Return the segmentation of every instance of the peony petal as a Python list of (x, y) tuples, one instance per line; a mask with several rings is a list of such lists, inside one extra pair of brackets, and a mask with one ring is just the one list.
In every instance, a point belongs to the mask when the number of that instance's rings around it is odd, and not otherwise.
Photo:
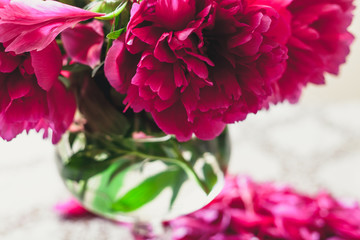
[[(57, 28), (62, 28), (64, 25), (61, 23), (53, 23), (45, 25), (41, 23), (41, 26), (37, 25), (29, 26), (19, 26), (16, 24), (3, 24), (2, 25), (0, 21), (0, 34), (4, 31), (4, 36), (3, 41), (8, 41), (10, 44), (6, 47), (6, 51), (12, 51), (16, 53), (16, 54), (20, 54), (26, 52), (31, 49), (34, 49), (34, 51), (40, 51), (50, 44), (49, 39), (54, 40), (57, 34), (54, 32), (52, 32), (52, 29)], [(44, 32), (45, 32), (50, 32), (44, 37)], [(18, 31), (22, 28), (21, 32)], [(0, 42), (2, 41), (0, 36)]]
[(150, 100), (155, 98), (156, 97), (156, 93), (155, 93), (148, 87), (142, 87), (140, 88), (139, 89), (139, 98), (140, 96), (143, 100), (147, 101), (145, 100)]
[[(136, 73), (132, 79), (131, 80), (131, 84), (136, 86), (141, 87), (145, 85), (146, 79), (147, 79), (152, 75), (154, 71), (149, 70), (144, 68), (138, 68)], [(156, 89), (155, 86), (154, 89)], [(156, 84), (155, 82), (154, 85)], [(158, 80), (157, 78), (156, 80)]]
[(62, 216), (69, 217), (77, 217), (89, 214), (89, 213), (75, 198), (71, 198), (65, 202), (61, 202), (57, 203), (54, 207), (54, 210)]
[(140, 68), (145, 68), (149, 70), (158, 70), (162, 68), (163, 66), (163, 64), (157, 60), (151, 52), (144, 52), (142, 55), (141, 59), (138, 64), (137, 67)]
[[(137, 112), (135, 113), (142, 111), (142, 110), (149, 111), (154, 108), (152, 108), (152, 107), (146, 99), (140, 97), (139, 89), (137, 86), (131, 85), (130, 85), (125, 99), (124, 100), (124, 104), (128, 106), (131, 106), (134, 112)], [(155, 94), (150, 90), (148, 90), (148, 95), (150, 95), (152, 94), (149, 99), (154, 98), (155, 96)]]
[(13, 0), (4, 5), (0, 10), (0, 42), (12, 41), (7, 47), (5, 51), (13, 51), (18, 54), (25, 52), (40, 51), (49, 45), (61, 31), (73, 26), (77, 23), (97, 16), (101, 16), (104, 14), (95, 13), (91, 12), (55, 1), (48, 1), (34, 0), (30, 1), (24, 0)]
[(11, 98), (9, 96), (6, 85), (6, 81), (2, 80), (0, 74), (0, 114), (4, 112), (11, 102)]
[(24, 77), (20, 74), (21, 73), (17, 71), (8, 76), (7, 87), (8, 93), (9, 95), (12, 100), (20, 98), (26, 96), (29, 92), (33, 86), (33, 79), (28, 77)]
[(195, 16), (196, 10), (196, 0), (158, 0), (155, 8), (156, 14), (158, 18), (158, 23), (170, 30), (180, 30), (184, 28)]
[(168, 100), (171, 98), (175, 97), (176, 95), (174, 94), (176, 90), (176, 86), (175, 86), (173, 78), (173, 74), (171, 75), (170, 76), (168, 74), (173, 72), (169, 70), (169, 71), (166, 76), (169, 76), (168, 78), (165, 78), (162, 84), (160, 89), (159, 90), (158, 94), (160, 98), (160, 99), (164, 100)]
[(18, 67), (21, 62), (21, 57), (7, 53), (4, 52), (2, 47), (0, 43), (0, 73), (9, 73), (13, 71)]
[(24, 73), (22, 74), (26, 74), (25, 73), (29, 75), (31, 75), (35, 74), (34, 69), (32, 65), (32, 62), (31, 57), (27, 57), (23, 62), (22, 65), (22, 69), (23, 67)]
[(193, 122), (194, 118), (194, 116), (192, 113), (198, 109), (198, 102), (200, 98), (199, 95), (199, 89), (195, 87), (195, 88), (188, 86), (185, 91), (182, 93), (181, 100), (186, 110), (189, 122)]
[(226, 94), (228, 97), (233, 99), (234, 100), (239, 100), (241, 96), (242, 93), (240, 85), (236, 76), (236, 72), (226, 60), (219, 57), (218, 58), (216, 64), (216, 68), (214, 68), (213, 73), (213, 77), (214, 81), (219, 88), (224, 90)]
[(182, 86), (186, 87), (188, 85), (187, 80), (185, 76), (184, 70), (181, 66), (180, 64), (174, 64), (173, 66), (174, 78), (174, 82), (176, 87), (180, 87)]
[(41, 51), (33, 51), (29, 54), (31, 54), (32, 65), (39, 84), (43, 89), (47, 91), (51, 89), (53, 85), (58, 79), (62, 66), (62, 56), (59, 48), (55, 41)]
[(174, 95), (170, 97), (172, 98), (166, 99), (168, 100), (163, 100), (157, 97), (153, 103), (154, 105), (154, 109), (158, 112), (164, 111), (166, 109), (170, 107), (176, 102), (178, 97), (177, 95)]
[(158, 60), (162, 62), (173, 63), (177, 60), (176, 59), (175, 55), (169, 46), (168, 43), (167, 39), (169, 38), (169, 34), (166, 33), (161, 36), (156, 45), (154, 51), (154, 55)]
[[(162, 85), (167, 79), (166, 77), (170, 75), (166, 73), (168, 72), (158, 71), (147, 71), (147, 74), (142, 76), (144, 77), (143, 78), (145, 85), (149, 86), (152, 91), (158, 93), (159, 93), (160, 89)], [(132, 81), (132, 84), (134, 84), (134, 81)]]
[(109, 50), (106, 57), (104, 67), (105, 74), (109, 82), (117, 91), (122, 92), (120, 89), (122, 88), (122, 83), (125, 81), (124, 77), (125, 76), (120, 73), (119, 65), (115, 64), (118, 60), (118, 59), (123, 60), (124, 58), (125, 53), (126, 49), (123, 40), (125, 39), (120, 37), (119, 39), (114, 41), (112, 46)]
[(149, 86), (151, 90), (155, 93), (157, 93), (159, 97), (163, 100), (168, 100), (173, 94), (175, 90), (175, 86), (172, 80), (171, 80), (173, 77), (173, 73), (170, 68), (166, 65), (165, 66), (164, 64), (163, 69), (153, 71), (145, 69), (139, 69), (133, 78), (131, 83), (140, 87), (144, 85)]
[(109, 50), (105, 60), (104, 71), (107, 78), (112, 87), (113, 87), (122, 94), (127, 89), (130, 83), (132, 78), (136, 72), (136, 66), (140, 59), (140, 56), (135, 55), (131, 55), (127, 50), (125, 46), (124, 40), (125, 36), (123, 34), (120, 38), (114, 41), (112, 46)]
[(198, 105), (198, 109), (203, 112), (206, 112), (210, 110), (223, 109), (227, 109), (231, 104), (231, 98), (228, 97), (224, 92), (220, 91), (219, 90), (219, 86), (213, 86), (211, 87), (205, 87), (201, 89), (200, 90), (200, 99)]
[(0, 0), (0, 8), (5, 6), (5, 5), (9, 4), (10, 0)]
[(182, 58), (186, 64), (187, 67), (189, 71), (194, 72), (198, 77), (203, 79), (207, 79), (208, 75), (208, 70), (206, 64), (202, 61), (198, 59), (191, 56), (184, 56)]
[(150, 45), (155, 45), (162, 33), (161, 29), (151, 26), (146, 26), (144, 27), (136, 28), (132, 30), (131, 31), (132, 34), (137, 37), (143, 42)]
[(180, 141), (187, 141), (191, 138), (192, 134), (192, 129), (191, 125), (187, 120), (187, 116), (186, 112), (181, 103), (177, 103), (163, 111), (159, 112), (155, 111), (151, 113), (156, 123), (164, 132), (168, 134), (172, 134), (176, 135), (177, 139)]
[(49, 108), (49, 115), (47, 119), (51, 123), (50, 126), (53, 131), (52, 141), (55, 145), (59, 141), (62, 135), (68, 128), (73, 121), (74, 116), (76, 109), (76, 102), (75, 97), (72, 92), (68, 91), (63, 84), (57, 81), (50, 90), (47, 95), (47, 100)]
[(86, 24), (77, 24), (75, 27), (66, 29), (62, 32), (61, 37), (62, 42), (67, 54), (71, 58), (76, 62), (84, 64), (89, 66), (93, 68), (100, 63), (100, 58), (101, 50), (103, 43), (104, 39), (103, 28), (103, 23), (95, 20)]
[(31, 88), (32, 92), (33, 93), (20, 99), (14, 99), (6, 112), (6, 118), (8, 122), (19, 123), (26, 123), (25, 128), (28, 123), (36, 123), (48, 114), (48, 111), (46, 99), (46, 92), (35, 85)]
[(8, 122), (3, 114), (0, 114), (0, 125), (2, 126), (0, 129), (0, 137), (7, 141), (9, 141), (16, 137), (19, 134), (24, 131), (24, 123), (16, 123)]

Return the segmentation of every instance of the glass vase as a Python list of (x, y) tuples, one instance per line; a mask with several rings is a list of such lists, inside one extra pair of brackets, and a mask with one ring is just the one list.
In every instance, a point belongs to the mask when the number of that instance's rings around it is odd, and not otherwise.
[[(194, 138), (186, 142), (178, 142), (175, 137), (169, 135), (157, 136), (149, 136), (144, 133), (133, 133), (132, 137), (114, 136), (99, 134), (91, 134), (84, 132), (68, 132), (56, 147), (58, 168), (61, 176), (66, 186), (70, 191), (89, 211), (108, 218), (120, 221), (133, 222), (135, 227), (134, 232), (145, 230), (147, 223), (159, 223), (199, 209), (211, 201), (222, 189), (229, 159), (230, 147), (228, 133), (226, 129), (219, 137), (209, 141), (204, 141)], [(150, 234), (145, 231), (144, 235)]]

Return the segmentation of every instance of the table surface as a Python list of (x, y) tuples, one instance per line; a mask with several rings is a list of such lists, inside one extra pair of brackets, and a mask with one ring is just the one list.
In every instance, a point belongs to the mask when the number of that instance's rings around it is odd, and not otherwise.
[[(311, 104), (307, 102), (292, 106), (285, 104), (273, 107), (270, 111), (266, 111), (248, 117), (247, 121), (229, 126), (232, 140), (232, 154), (229, 172), (249, 175), (257, 181), (274, 181), (290, 184), (300, 191), (314, 193), (325, 188), (339, 198), (354, 198), (360, 201), (360, 151), (360, 100), (337, 103)], [(69, 220), (62, 219), (53, 211), (53, 207), (57, 202), (66, 200), (70, 196), (64, 187), (59, 177), (55, 166), (54, 155), (54, 149), (50, 142), (42, 140), (41, 135), (31, 132), (28, 136), (22, 134), (9, 143), (1, 141), (0, 146), (1, 157), (0, 162), (0, 187), (1, 191), (0, 210), (0, 239), (4, 240), (27, 239), (41, 240), (45, 239), (60, 240), (93, 240), (132, 239), (126, 228), (120, 226), (100, 218), (88, 218)]]

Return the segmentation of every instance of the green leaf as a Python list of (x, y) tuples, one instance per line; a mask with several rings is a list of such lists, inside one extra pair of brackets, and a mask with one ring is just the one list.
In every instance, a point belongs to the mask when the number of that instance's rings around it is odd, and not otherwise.
[(190, 152), (191, 155), (190, 156), (189, 163), (193, 166), (200, 158), (204, 158), (203, 157), (204, 152), (206, 152), (201, 145), (202, 143), (202, 141), (197, 139), (197, 140), (185, 142), (182, 143), (181, 146), (184, 150), (185, 149)]
[(118, 159), (118, 161), (112, 164), (106, 171), (102, 173), (101, 178), (100, 184), (96, 191), (95, 197), (93, 201), (93, 206), (97, 211), (102, 212), (108, 212), (112, 210), (112, 205), (115, 201), (118, 193), (122, 187), (124, 182), (124, 178), (126, 174), (130, 168), (131, 164), (127, 159)]
[(115, 136), (114, 139), (116, 139), (116, 145), (121, 148), (124, 149), (131, 151), (137, 150), (136, 149), (136, 147), (134, 142), (133, 139), (124, 137), (122, 136)]
[(221, 169), (221, 170), (226, 172), (230, 158), (231, 148), (231, 143), (230, 138), (228, 132), (228, 128), (226, 127), (222, 134), (217, 138), (217, 139), (219, 146), (219, 154), (214, 157), (216, 157)]
[(95, 17), (96, 19), (103, 20), (109, 20), (113, 19), (119, 15), (125, 8), (127, 4), (127, 1), (122, 2), (118, 7), (117, 5), (117, 8), (115, 10), (103, 16), (99, 17)]
[(69, 138), (68, 136), (69, 141), (68, 139), (70, 147), (72, 148), (75, 141), (78, 135), (78, 133), (76, 132), (69, 132)]
[(215, 173), (213, 168), (210, 164), (206, 163), (205, 163), (203, 167), (204, 181), (210, 191), (211, 191), (214, 186), (217, 182), (217, 175)]
[(126, 31), (126, 28), (122, 28), (120, 29), (109, 33), (109, 35), (108, 33), (106, 37), (109, 39), (113, 39), (114, 40), (118, 38), (119, 38), (119, 37), (122, 33)]
[(172, 192), (172, 196), (170, 202), (169, 209), (171, 210), (172, 207), (176, 199), (183, 184), (188, 178), (187, 174), (183, 170), (179, 168), (176, 175), (174, 179), (175, 179), (172, 185), (171, 184)]
[(118, 165), (114, 171), (113, 170), (108, 179), (108, 180), (107, 184), (109, 185), (113, 183), (115, 178), (118, 178), (118, 175), (121, 175), (126, 172), (129, 167), (132, 166), (133, 163), (124, 158), (120, 165)]
[(66, 179), (67, 179), (79, 182), (81, 180), (85, 180), (85, 181), (94, 176), (100, 173), (109, 167), (111, 163), (110, 161), (96, 161), (93, 157), (86, 155), (87, 151), (83, 150), (73, 155), (69, 158), (69, 162), (65, 165), (64, 166), (61, 172), (62, 176)]
[(161, 192), (173, 182), (177, 171), (168, 170), (150, 177), (145, 180), (137, 186), (132, 189), (119, 199), (112, 205), (112, 210), (120, 212), (130, 212), (134, 211), (155, 199)]

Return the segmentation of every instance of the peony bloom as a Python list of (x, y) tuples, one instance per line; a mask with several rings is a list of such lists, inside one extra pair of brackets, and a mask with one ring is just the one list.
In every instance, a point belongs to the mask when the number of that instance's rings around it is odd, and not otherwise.
[(95, 20), (91, 22), (86, 24), (77, 24), (75, 27), (64, 30), (61, 34), (61, 39), (65, 50), (68, 56), (75, 62), (87, 65), (93, 68), (100, 63), (101, 50), (104, 40), (103, 23)]
[(76, 106), (74, 97), (69, 91), (68, 93), (63, 85), (58, 79), (62, 66), (61, 53), (55, 42), (53, 42), (40, 52), (35, 51), (28, 53), (17, 55), (12, 52), (7, 53), (4, 46), (0, 43), (0, 123), (1, 127), (0, 131), (0, 135), (3, 139), (10, 140), (23, 131), (33, 129), (37, 130), (44, 129), (44, 137), (48, 136), (48, 129), (52, 129), (53, 133), (52, 139), (55, 144), (71, 123), (73, 118)]
[(284, 75), (274, 87), (276, 89), (275, 102), (286, 100), (292, 103), (296, 103), (300, 96), (303, 87), (309, 83), (320, 84), (324, 84), (324, 73), (338, 74), (340, 65), (345, 62), (346, 57), (350, 51), (349, 47), (354, 38), (347, 30), (352, 20), (352, 11), (354, 7), (352, 0), (319, 0), (315, 1), (307, 0), (293, 0), (288, 9), (292, 15), (292, 21), (291, 28), (292, 34), (287, 45), (289, 57), (288, 66)]
[(150, 112), (158, 126), (167, 134), (174, 134), (181, 141), (186, 141), (194, 134), (201, 139), (212, 139), (221, 133), (227, 123), (244, 120), (248, 113), (255, 113), (262, 107), (263, 103), (272, 93), (272, 84), (280, 78), (286, 66), (287, 50), (285, 44), (289, 36), (287, 19), (281, 16), (278, 11), (286, 12), (285, 5), (278, 4), (276, 9), (265, 5), (261, 0), (245, 2), (237, 0), (224, 1), (220, 0), (180, 0), (144, 0), (140, 4), (134, 3), (126, 34), (115, 41), (109, 52), (105, 61), (105, 73), (111, 85), (118, 91), (127, 95), (124, 102), (136, 112), (143, 110)]
[(0, 3), (0, 42), (3, 43), (7, 42), (8, 44), (5, 51), (12, 51), (18, 54), (34, 51), (41, 51), (53, 41), (59, 33), (68, 28), (73, 26), (77, 23), (97, 16), (101, 16), (102, 14), (90, 12), (82, 9), (61, 3), (56, 1), (29, 0), (16, 0), (6, 1), (2, 0)]

